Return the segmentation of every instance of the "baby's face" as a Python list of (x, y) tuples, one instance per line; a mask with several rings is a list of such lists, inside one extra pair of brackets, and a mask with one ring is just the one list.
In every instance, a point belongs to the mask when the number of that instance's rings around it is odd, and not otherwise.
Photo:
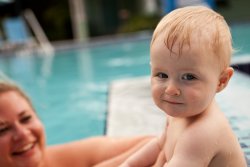
[(151, 48), (151, 86), (153, 99), (157, 106), (170, 116), (177, 117), (187, 117), (196, 115), (206, 110), (214, 98), (219, 82), (219, 78), (221, 71), (214, 55), (207, 50), (205, 45), (204, 47), (194, 40), (192, 42), (191, 46), (184, 45), (180, 56), (179, 54), (179, 44), (177, 41), (173, 47), (173, 51), (170, 55), (169, 49), (165, 45), (162, 37), (158, 37), (154, 42)]

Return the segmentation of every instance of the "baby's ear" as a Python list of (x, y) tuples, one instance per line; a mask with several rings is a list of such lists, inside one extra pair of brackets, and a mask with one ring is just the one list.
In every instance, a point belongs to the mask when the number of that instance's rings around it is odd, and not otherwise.
[(229, 67), (225, 69), (221, 74), (219, 79), (219, 83), (217, 87), (217, 92), (219, 92), (223, 90), (227, 85), (234, 72), (233, 68), (231, 67)]

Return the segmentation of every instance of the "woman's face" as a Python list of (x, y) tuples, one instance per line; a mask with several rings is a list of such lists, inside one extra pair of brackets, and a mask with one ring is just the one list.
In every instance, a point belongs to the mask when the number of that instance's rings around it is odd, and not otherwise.
[(9, 91), (0, 95), (0, 166), (7, 167), (37, 167), (42, 161), (44, 155), (45, 145), (45, 134), (43, 126), (33, 109), (25, 99), (17, 93), (13, 91)]

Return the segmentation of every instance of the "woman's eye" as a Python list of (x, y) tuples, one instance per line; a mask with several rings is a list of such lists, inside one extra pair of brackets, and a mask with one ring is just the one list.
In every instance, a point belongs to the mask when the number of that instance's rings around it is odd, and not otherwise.
[(4, 128), (0, 128), (0, 136), (7, 132), (9, 129), (9, 127), (2, 127)]
[(33, 116), (27, 115), (29, 116), (23, 116), (25, 117), (21, 118), (20, 122), (22, 123), (26, 123), (30, 121), (32, 117)]
[(182, 79), (187, 80), (193, 80), (197, 79), (194, 75), (190, 74), (185, 74), (182, 78)]
[(156, 76), (160, 78), (168, 78), (168, 75), (164, 73), (158, 73)]

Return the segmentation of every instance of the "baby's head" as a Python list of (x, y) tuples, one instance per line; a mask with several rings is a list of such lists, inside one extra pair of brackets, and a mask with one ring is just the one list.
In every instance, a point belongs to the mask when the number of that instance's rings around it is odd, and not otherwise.
[(202, 6), (195, 6), (191, 7), (186, 7), (175, 10), (164, 17), (157, 26), (153, 35), (150, 51), (151, 67), (151, 86), (152, 96), (156, 105), (168, 114), (174, 117), (188, 117), (197, 115), (207, 110), (214, 100), (215, 95), (226, 87), (233, 73), (233, 69), (229, 67), (232, 50), (232, 46), (230, 30), (223, 17), (210, 9)]
[[(218, 61), (221, 70), (223, 70), (230, 65), (230, 61), (233, 49), (230, 30), (225, 20), (221, 15), (206, 7), (200, 6), (191, 6), (177, 9), (168, 14), (160, 21), (155, 30), (152, 39), (151, 44), (151, 48), (155, 41), (159, 37), (163, 38), (165, 45), (171, 52), (176, 54), (181, 55), (183, 48), (187, 46), (192, 49), (192, 45), (197, 45), (197, 43), (202, 50), (210, 56), (214, 56)], [(178, 48), (173, 49), (176, 44)]]

